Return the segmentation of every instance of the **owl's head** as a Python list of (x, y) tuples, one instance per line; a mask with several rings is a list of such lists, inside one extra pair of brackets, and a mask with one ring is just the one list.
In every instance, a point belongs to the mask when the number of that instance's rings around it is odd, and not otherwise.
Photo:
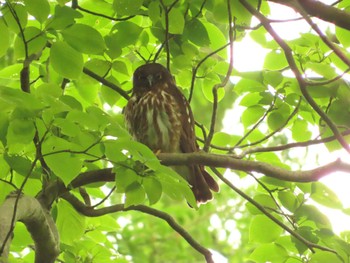
[(151, 90), (155, 88), (160, 84), (162, 85), (165, 83), (169, 83), (169, 84), (174, 82), (173, 79), (172, 75), (170, 73), (165, 67), (158, 63), (151, 63), (140, 66), (136, 69), (133, 76), (133, 86), (134, 92), (143, 91), (147, 91)]

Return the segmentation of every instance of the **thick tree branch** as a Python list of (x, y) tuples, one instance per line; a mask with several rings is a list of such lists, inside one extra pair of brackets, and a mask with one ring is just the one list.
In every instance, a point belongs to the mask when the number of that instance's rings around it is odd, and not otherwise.
[(314, 169), (302, 171), (290, 171), (277, 166), (262, 162), (236, 159), (227, 155), (222, 155), (202, 153), (176, 154), (161, 153), (158, 156), (164, 166), (165, 165), (201, 164), (206, 166), (215, 167), (230, 168), (230, 169), (248, 172), (256, 172), (261, 173), (267, 176), (282, 180), (294, 182), (313, 182), (333, 172), (340, 171), (350, 173), (350, 164), (344, 163), (339, 159), (326, 165), (318, 167)]
[[(160, 153), (158, 156), (164, 166), (165, 165), (201, 164), (206, 166), (227, 168), (247, 172), (258, 172), (277, 179), (295, 182), (314, 182), (333, 172), (340, 171), (350, 173), (350, 164), (344, 163), (340, 159), (320, 167), (314, 169), (303, 171), (291, 171), (267, 163), (255, 161), (244, 160), (238, 159), (228, 155), (223, 155), (203, 153), (174, 154), (164, 153)], [(52, 182), (38, 195), (38, 199), (42, 202), (50, 204), (59, 196), (72, 189), (98, 182), (113, 182), (115, 179), (115, 175), (110, 167), (104, 169), (91, 171), (82, 173), (71, 182), (67, 188), (66, 188), (62, 182)]]
[(77, 211), (86, 216), (92, 217), (96, 217), (101, 216), (107, 214), (118, 212), (129, 211), (133, 210), (148, 214), (161, 219), (168, 223), (169, 226), (180, 235), (196, 250), (203, 255), (208, 263), (213, 263), (212, 256), (211, 252), (207, 249), (198, 243), (190, 234), (175, 221), (173, 217), (166, 213), (147, 206), (142, 205), (130, 206), (125, 208), (123, 204), (119, 204), (97, 209), (92, 208), (85, 205), (78, 199), (73, 195), (68, 192), (61, 196), (71, 204)]
[[(43, 207), (37, 199), (27, 196), (22, 196), (17, 200), (17, 193), (8, 197), (0, 207), (0, 244), (6, 243), (4, 247), (4, 251), (0, 253), (0, 257), (8, 258), (9, 248), (12, 237), (6, 241), (7, 234), (13, 230), (14, 226), (12, 223), (14, 217), (15, 222), (19, 221), (24, 223), (33, 238), (35, 245), (35, 263), (48, 262), (46, 263), (54, 262), (59, 253), (59, 235), (55, 224), (48, 210)], [(14, 210), (17, 201), (17, 207), (15, 215)]]
[[(298, 2), (304, 9), (309, 15), (314, 16), (320, 19), (328, 22), (333, 23), (337, 26), (350, 30), (350, 13), (332, 6), (327, 5), (319, 1), (311, 0), (303, 0)], [(277, 3), (288, 6), (294, 9), (298, 12), (297, 8), (294, 3), (294, 1), (286, 0), (268, 0), (268, 1)]]

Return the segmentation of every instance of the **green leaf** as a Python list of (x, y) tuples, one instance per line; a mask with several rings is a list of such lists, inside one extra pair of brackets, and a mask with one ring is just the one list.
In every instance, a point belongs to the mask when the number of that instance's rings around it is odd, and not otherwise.
[[(205, 27), (208, 33), (210, 41), (210, 48), (214, 50), (215, 50), (221, 47), (227, 43), (225, 36), (219, 28), (211, 23), (206, 22), (202, 22)], [(227, 54), (226, 50), (223, 50), (223, 51), (216, 53), (220, 56), (224, 58), (228, 57), (227, 56)]]
[(228, 21), (228, 12), (227, 3), (223, 1), (217, 1), (213, 3), (215, 4), (213, 8), (212, 7), (212, 12), (214, 16), (215, 20), (215, 21), (226, 24)]
[(324, 206), (337, 209), (342, 209), (343, 207), (342, 203), (334, 192), (324, 184), (320, 182), (314, 182), (316, 183), (312, 183), (311, 188), (312, 186), (312, 192), (310, 197), (315, 201)]
[(82, 54), (71, 47), (67, 43), (60, 41), (56, 41), (58, 42), (53, 43), (51, 48), (50, 55), (51, 60), (50, 61), (54, 70), (63, 77), (70, 79), (77, 79), (81, 75), (83, 68), (84, 61)]
[(127, 0), (114, 0), (113, 2), (113, 6), (116, 12), (118, 17), (134, 15), (138, 14), (141, 7), (143, 3), (143, 0), (135, 0), (131, 1)]
[(339, 100), (335, 100), (330, 106), (328, 110), (328, 114), (329, 116), (336, 124), (341, 125), (350, 126), (350, 118), (349, 120), (350, 109), (346, 101), (342, 100), (342, 101)]
[(69, 120), (61, 118), (56, 118), (53, 123), (56, 127), (60, 128), (60, 132), (65, 135), (70, 136), (72, 137), (77, 135), (78, 133), (79, 135), (79, 126), (75, 123)]
[(7, 104), (11, 105), (13, 107), (17, 107), (24, 108), (24, 111), (36, 111), (43, 108), (44, 104), (34, 96), (32, 94), (21, 91), (21, 90), (5, 87), (0, 86), (0, 99), (2, 107)]
[(261, 97), (260, 93), (256, 92), (251, 92), (253, 93), (248, 93), (244, 96), (240, 102), (240, 104), (241, 106), (250, 107), (258, 104), (262, 97)]
[(161, 184), (164, 193), (173, 199), (179, 201), (185, 198), (190, 205), (195, 208), (197, 207), (196, 201), (193, 193), (188, 183), (181, 175), (177, 174), (174, 170), (170, 168), (165, 166), (160, 166), (162, 167), (158, 167), (155, 174), (158, 180)]
[(289, 211), (293, 212), (299, 207), (300, 203), (298, 199), (295, 195), (295, 194), (290, 191), (279, 191), (278, 193), (278, 197), (284, 207), (288, 209)]
[[(264, 194), (256, 194), (253, 199), (258, 203), (264, 207), (266, 208), (275, 209), (276, 211), (277, 207), (277, 206), (273, 199), (272, 200), (271, 196)], [(262, 214), (262, 211), (261, 211), (252, 204), (248, 202), (246, 206), (249, 212), (254, 215)]]
[[(232, 16), (236, 18), (238, 20), (234, 22), (241, 25), (250, 25), (251, 17), (252, 19), (252, 14), (238, 1), (233, 1), (231, 5), (231, 8)], [(226, 6), (226, 13), (228, 12)], [(227, 5), (226, 2), (225, 5)]]
[(264, 114), (266, 110), (261, 106), (257, 105), (254, 106), (250, 107), (249, 107), (244, 111), (241, 117), (241, 120), (245, 127), (249, 127), (251, 125), (255, 124)]
[[(168, 29), (170, 34), (182, 34), (184, 30), (185, 22), (184, 15), (179, 8), (172, 8), (168, 14), (169, 26), (169, 28)], [(162, 21), (163, 25), (164, 30), (165, 28), (165, 16)]]
[(134, 182), (126, 188), (125, 195), (125, 208), (126, 208), (132, 205), (138, 205), (143, 203), (145, 199), (145, 191), (141, 184), (137, 182)]
[(312, 135), (311, 131), (308, 130), (308, 122), (304, 120), (298, 119), (294, 121), (292, 128), (292, 138), (296, 141), (306, 141), (310, 140)]
[(306, 63), (305, 67), (310, 69), (314, 71), (316, 73), (328, 79), (333, 78), (337, 76), (337, 74), (334, 67), (328, 64), (317, 63), (313, 62), (310, 62)]
[[(24, 31), (25, 40), (27, 41), (26, 46), (27, 44), (28, 55), (35, 54), (42, 51), (45, 47), (47, 43), (47, 39), (44, 33), (39, 29), (35, 27), (26, 27)], [(15, 41), (14, 47), (15, 49), (15, 53), (17, 58), (21, 58), (25, 57), (25, 48), (23, 39), (21, 35), (18, 35), (18, 36)]]
[(115, 105), (115, 104), (121, 97), (121, 95), (119, 93), (112, 89), (104, 85), (102, 86), (101, 87), (101, 95), (103, 99), (107, 104), (111, 106)]
[(148, 13), (149, 17), (152, 21), (154, 23), (158, 22), (161, 16), (161, 7), (159, 2), (155, 1), (151, 1), (148, 6)]
[(147, 196), (149, 200), (150, 205), (152, 205), (158, 202), (162, 194), (162, 186), (161, 184), (155, 177), (151, 176), (146, 176), (148, 177), (144, 177), (142, 184), (146, 192)]
[(30, 160), (21, 156), (11, 155), (4, 154), (4, 158), (7, 163), (11, 168), (12, 169), (18, 173), (24, 176), (28, 176), (29, 173), (32, 165)]
[(155, 155), (148, 147), (141, 143), (134, 141), (133, 141), (128, 138), (124, 139), (125, 138), (121, 138), (117, 140), (116, 140), (114, 144), (115, 147), (121, 151), (128, 151), (129, 153), (133, 158), (133, 160), (137, 160), (146, 165), (151, 169), (157, 170), (160, 166), (160, 163), (158, 159)]
[(94, 28), (84, 24), (75, 24), (62, 31), (62, 34), (69, 45), (77, 50), (77, 51), (88, 54), (102, 54), (105, 48), (104, 40), (100, 32), (95, 29)]
[(47, 21), (46, 26), (47, 29), (54, 29), (59, 30), (64, 29), (71, 25), (75, 23), (75, 18), (81, 18), (84, 16), (76, 10), (71, 8), (67, 6), (64, 6), (56, 5), (53, 17), (52, 17)]
[(72, 148), (74, 148), (72, 144), (65, 140), (57, 137), (52, 136), (44, 141), (42, 149), (43, 156), (45, 161), (50, 168), (57, 176), (61, 178), (63, 182), (67, 185), (80, 173), (83, 163), (80, 157), (76, 154), (71, 153)]
[(103, 59), (93, 58), (92, 58), (85, 63), (85, 67), (90, 70), (94, 72), (96, 74), (101, 76), (105, 76), (111, 68), (111, 64), (110, 62)]
[(283, 76), (281, 72), (277, 71), (264, 71), (263, 74), (264, 79), (264, 83), (276, 88), (283, 80)]
[(10, 37), (8, 27), (7, 27), (3, 18), (0, 18), (0, 40), (1, 38), (0, 45), (0, 58), (4, 55), (5, 55), (7, 51), (10, 46)]
[(272, 112), (272, 113), (268, 115), (267, 121), (269, 128), (273, 131), (277, 130), (281, 128), (282, 128), (285, 123), (285, 119), (284, 119), (283, 115), (278, 112)]
[(255, 262), (259, 263), (272, 262), (285, 262), (285, 260), (289, 257), (287, 251), (282, 247), (278, 245), (274, 244), (263, 244), (258, 247), (250, 254), (249, 258)]
[(216, 132), (213, 137), (212, 143), (215, 145), (230, 145), (230, 144), (232, 140), (232, 136), (230, 134), (222, 132)]
[[(82, 111), (82, 106), (80, 102), (75, 98), (69, 95), (64, 95), (59, 98), (59, 99), (65, 104), (70, 107), (69, 110), (70, 110), (74, 109), (78, 111)], [(74, 114), (74, 112), (76, 112), (77, 111), (73, 111)], [(71, 111), (70, 112), (72, 115)]]
[(211, 43), (210, 42), (209, 36), (206, 28), (203, 24), (199, 19), (192, 19), (184, 29), (183, 37), (187, 38), (196, 45), (201, 46), (207, 46)]
[(26, 27), (28, 20), (28, 15), (26, 9), (23, 5), (19, 4), (14, 4), (16, 5), (11, 4), (17, 19), (15, 19), (10, 9), (7, 4), (6, 4), (2, 10), (1, 11), (5, 23), (8, 27), (9, 29), (15, 33), (20, 33), (20, 28), (18, 24), (18, 21), (22, 29)]
[(36, 18), (40, 23), (43, 23), (48, 17), (50, 13), (50, 6), (48, 1), (46, 0), (24, 0), (24, 3), (29, 14), (30, 14)]
[(136, 24), (129, 21), (127, 21), (123, 23), (118, 23), (112, 28), (112, 32), (113, 32), (109, 37), (108, 42), (106, 38), (106, 40), (107, 44), (110, 49), (113, 48), (120, 48), (128, 46), (136, 43), (136, 42), (139, 38), (140, 35), (143, 30), (143, 28), (142, 28)]
[(11, 243), (12, 246), (22, 246), (23, 244), (27, 244), (32, 242), (32, 239), (25, 225), (23, 224), (16, 224), (16, 226), (14, 229), (14, 238), (12, 242)]
[(266, 89), (265, 85), (258, 81), (246, 78), (243, 78), (235, 85), (234, 90), (239, 94), (245, 92), (261, 92), (266, 90)]
[(115, 179), (117, 190), (118, 192), (123, 193), (125, 192), (127, 187), (132, 184), (138, 181), (140, 178), (132, 168), (129, 168), (121, 166), (117, 166), (113, 168), (113, 172), (116, 174)]
[(309, 262), (312, 263), (331, 263), (329, 262), (336, 263), (340, 263), (344, 262), (339, 256), (333, 253), (325, 251), (317, 251), (316, 253), (312, 254), (311, 259)]
[(127, 67), (125, 62), (121, 61), (115, 60), (112, 65), (113, 69), (117, 72), (125, 75), (129, 77), (130, 75), (130, 74)]
[(61, 199), (57, 204), (58, 211), (58, 215), (56, 221), (57, 226), (61, 242), (68, 244), (72, 244), (76, 240), (80, 239), (84, 235), (85, 229), (85, 217), (80, 214), (67, 202)]
[(33, 120), (25, 118), (16, 118), (12, 120), (11, 119), (9, 126), (7, 136), (7, 141), (8, 145), (24, 144), (28, 144), (32, 142), (35, 134), (35, 128)]
[(320, 228), (327, 228), (331, 229), (331, 224), (328, 218), (318, 210), (315, 206), (309, 205), (303, 205), (296, 210), (294, 215), (298, 222), (299, 222), (304, 225), (308, 225), (308, 223), (313, 223)]
[(337, 38), (343, 46), (347, 48), (348, 47), (350, 46), (349, 31), (340, 27), (336, 27), (335, 30), (336, 36)]
[(283, 229), (280, 227), (270, 219), (268, 218), (264, 215), (258, 215), (254, 216), (250, 223), (249, 234), (249, 239), (251, 242), (264, 243), (268, 243), (272, 242), (278, 238), (283, 232)]
[(283, 52), (280, 50), (276, 50), (272, 51), (266, 55), (264, 65), (264, 69), (271, 70), (280, 70), (286, 68), (288, 65), (288, 63)]

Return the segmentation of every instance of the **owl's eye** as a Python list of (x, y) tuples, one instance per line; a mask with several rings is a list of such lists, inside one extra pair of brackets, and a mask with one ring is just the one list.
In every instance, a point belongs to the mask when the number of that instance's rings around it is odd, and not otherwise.
[(155, 76), (156, 80), (161, 80), (162, 78), (162, 74), (161, 73), (157, 73)]

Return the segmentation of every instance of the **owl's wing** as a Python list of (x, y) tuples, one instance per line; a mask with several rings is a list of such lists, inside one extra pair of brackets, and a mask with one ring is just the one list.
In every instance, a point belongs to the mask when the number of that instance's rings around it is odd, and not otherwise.
[[(195, 130), (195, 123), (192, 111), (189, 104), (187, 100), (178, 88), (175, 85), (172, 95), (176, 97), (181, 115), (182, 127), (180, 138), (180, 148), (183, 153), (188, 153), (200, 151), (198, 145), (196, 141)], [(189, 183), (192, 185), (194, 194), (195, 194), (196, 198), (199, 203), (204, 203), (212, 199), (212, 194), (209, 188), (214, 191), (218, 192), (219, 187), (214, 179), (205, 171), (204, 166), (200, 165), (190, 165), (189, 167), (191, 175), (189, 175)]]
[(177, 86), (173, 85), (171, 91), (172, 95), (178, 103), (178, 108), (181, 114), (181, 118), (182, 128), (180, 138), (180, 148), (183, 153), (189, 153), (199, 151), (198, 146), (196, 142), (196, 138), (194, 128), (195, 128), (194, 123), (195, 125), (193, 114), (189, 104), (186, 98), (181, 92)]

